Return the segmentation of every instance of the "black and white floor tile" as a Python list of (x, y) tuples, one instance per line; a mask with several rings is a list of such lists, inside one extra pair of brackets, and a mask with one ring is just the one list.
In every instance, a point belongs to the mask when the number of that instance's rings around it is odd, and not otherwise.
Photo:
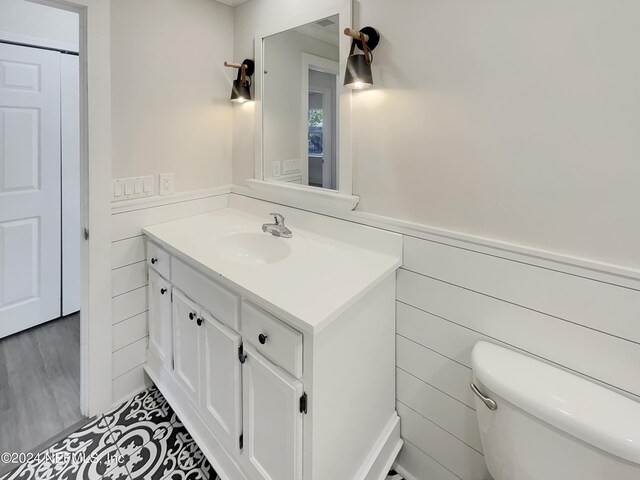
[[(156, 387), (151, 387), (108, 413), (96, 417), (80, 429), (4, 476), (0, 480), (92, 480), (96, 479), (115, 480), (221, 480), (169, 405)], [(386, 480), (403, 480), (393, 470)]]

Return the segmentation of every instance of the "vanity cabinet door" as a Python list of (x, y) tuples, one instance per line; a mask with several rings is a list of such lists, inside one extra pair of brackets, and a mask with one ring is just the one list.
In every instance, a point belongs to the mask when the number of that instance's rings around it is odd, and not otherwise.
[(149, 349), (161, 362), (164, 367), (171, 372), (173, 368), (172, 343), (172, 314), (171, 291), (171, 285), (153, 270), (149, 270), (149, 283), (148, 287), (149, 307)]
[(198, 325), (198, 318), (201, 322), (199, 307), (178, 290), (174, 288), (173, 301), (174, 365), (175, 377), (177, 381), (196, 405), (199, 403), (199, 384), (200, 378), (199, 363), (200, 351), (199, 334), (201, 329)]
[(300, 411), (300, 399), (303, 392), (303, 386), (298, 380), (266, 359), (251, 345), (244, 343), (244, 352), (247, 356), (243, 368), (243, 440), (244, 446), (243, 459), (246, 467), (255, 479), (276, 480), (300, 480), (302, 476), (302, 449), (303, 415)]
[(241, 366), (238, 356), (242, 338), (238, 334), (206, 312), (202, 312), (204, 322), (201, 328), (202, 351), (201, 407), (203, 418), (218, 440), (226, 446), (229, 451), (240, 453), (239, 439), (242, 427), (241, 380)]

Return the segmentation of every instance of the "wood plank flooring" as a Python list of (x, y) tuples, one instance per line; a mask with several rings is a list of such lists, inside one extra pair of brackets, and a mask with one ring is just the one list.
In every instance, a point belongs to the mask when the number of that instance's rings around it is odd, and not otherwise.
[[(0, 340), (0, 452), (28, 452), (60, 434), (83, 419), (80, 409), (80, 333), (79, 314), (73, 314)], [(5, 466), (0, 463), (0, 470)]]

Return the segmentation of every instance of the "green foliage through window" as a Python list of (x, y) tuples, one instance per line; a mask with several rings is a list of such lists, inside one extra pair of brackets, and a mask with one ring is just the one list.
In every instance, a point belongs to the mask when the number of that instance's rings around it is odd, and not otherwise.
[(321, 155), (323, 152), (323, 109), (309, 109), (308, 126), (308, 154)]

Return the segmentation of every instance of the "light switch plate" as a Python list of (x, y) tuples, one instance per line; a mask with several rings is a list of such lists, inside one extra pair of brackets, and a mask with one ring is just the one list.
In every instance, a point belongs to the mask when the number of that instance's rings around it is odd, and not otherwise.
[(113, 195), (114, 199), (122, 196), (123, 194), (123, 185), (121, 181), (119, 180), (114, 180), (112, 181), (113, 191)]
[(159, 194), (163, 195), (174, 194), (174, 177), (175, 177), (174, 173), (164, 173), (159, 176), (160, 179), (159, 184), (160, 182)]
[(115, 201), (145, 197), (153, 195), (153, 176), (141, 176), (139, 177), (134, 177), (114, 179), (112, 181), (112, 200)]
[(274, 161), (272, 164), (272, 175), (273, 177), (277, 177), (281, 176), (281, 162), (279, 161)]
[(290, 160), (286, 160), (282, 162), (282, 166), (283, 174), (288, 174), (295, 173), (300, 171), (300, 163), (297, 159), (294, 159)]

